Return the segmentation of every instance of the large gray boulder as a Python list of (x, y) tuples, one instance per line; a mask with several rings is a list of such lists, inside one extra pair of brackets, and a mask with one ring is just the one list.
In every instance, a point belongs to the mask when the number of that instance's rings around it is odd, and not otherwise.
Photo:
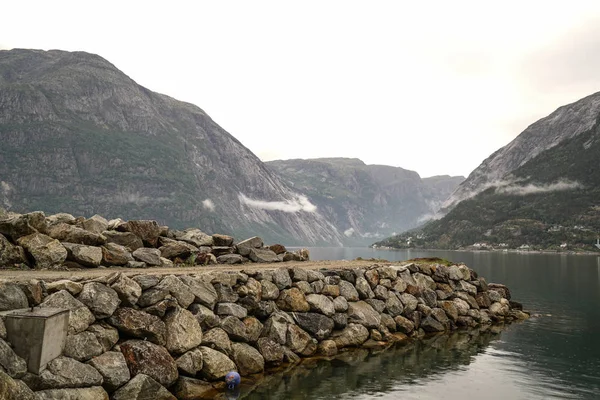
[(101, 386), (103, 382), (103, 377), (95, 368), (68, 357), (61, 356), (54, 359), (48, 363), (46, 368), (37, 376), (30, 374), (26, 375), (24, 379), (28, 385), (35, 390), (70, 388), (83, 388), (93, 386)]
[(95, 315), (95, 317), (100, 319), (110, 317), (118, 307), (121, 301), (117, 293), (109, 287), (100, 283), (94, 282), (84, 284), (84, 287), (78, 298), (81, 302), (87, 306), (90, 311)]
[(83, 362), (88, 360), (103, 353), (104, 350), (94, 333), (87, 331), (70, 335), (67, 336), (63, 353), (66, 356)]
[(332, 339), (335, 343), (338, 349), (346, 347), (356, 347), (362, 345), (369, 337), (369, 330), (362, 325), (351, 323), (342, 331), (332, 337)]
[(147, 340), (160, 345), (165, 345), (166, 341), (167, 331), (165, 323), (159, 318), (146, 312), (126, 307), (116, 309), (115, 313), (106, 321), (111, 325), (115, 327), (121, 332), (129, 336)]
[(141, 239), (133, 233), (129, 232), (105, 231), (101, 234), (106, 238), (106, 243), (114, 243), (118, 245), (122, 246), (126, 248), (131, 252), (143, 247), (143, 243)]
[(68, 332), (71, 334), (78, 333), (84, 331), (95, 321), (95, 317), (87, 307), (83, 303), (76, 299), (66, 290), (61, 290), (48, 296), (40, 305), (40, 307), (65, 308), (69, 310), (69, 325)]
[(236, 364), (225, 355), (220, 352), (201, 345), (200, 350), (203, 356), (203, 367), (199, 374), (209, 380), (215, 380), (222, 379), (229, 371), (237, 371)]
[(0, 266), (13, 266), (14, 264), (18, 264), (27, 263), (27, 260), (25, 252), (23, 248), (19, 246), (14, 245), (8, 241), (4, 235), (0, 234)]
[(33, 233), (33, 234), (19, 238), (17, 242), (21, 246), (31, 255), (35, 263), (35, 267), (40, 269), (60, 267), (63, 264), (67, 257), (67, 251), (59, 241), (41, 233)]
[(356, 289), (350, 282), (344, 281), (340, 281), (339, 283), (340, 295), (350, 302), (353, 301), (358, 301), (359, 299), (359, 295)]
[(279, 296), (280, 292), (277, 286), (272, 282), (263, 279), (263, 280), (260, 281), (261, 287), (261, 293), (262, 291), (261, 298), (264, 300), (276, 300)]
[(199, 348), (195, 348), (185, 353), (175, 360), (179, 371), (190, 376), (194, 376), (202, 369), (203, 365), (203, 358), (202, 353)]
[(151, 247), (157, 247), (158, 242), (158, 238), (161, 232), (161, 229), (157, 222), (152, 220), (131, 220), (123, 224), (120, 224), (117, 228), (119, 231), (130, 232), (134, 234), (141, 239), (144, 244)]
[(1, 339), (0, 340), (0, 367), (3, 367), (6, 372), (13, 378), (21, 378), (27, 371), (27, 363), (15, 353), (8, 343)]
[(48, 228), (47, 233), (51, 238), (64, 242), (82, 244), (92, 246), (99, 246), (105, 243), (107, 239), (103, 235), (88, 231), (84, 229), (65, 223), (59, 223)]
[(128, 306), (134, 306), (137, 302), (139, 298), (142, 294), (142, 289), (138, 283), (132, 279), (122, 274), (120, 274), (118, 279), (110, 286), (117, 294), (121, 301), (121, 305)]
[(168, 291), (172, 296), (176, 298), (181, 307), (186, 309), (195, 301), (195, 296), (188, 286), (183, 283), (180, 279), (173, 275), (168, 275), (163, 278), (153, 289), (160, 289)]
[(248, 256), (253, 262), (260, 263), (264, 263), (279, 262), (281, 261), (275, 252), (269, 249), (265, 249), (251, 248), (249, 251)]
[(52, 282), (45, 282), (45, 286), (48, 293), (52, 294), (61, 290), (67, 290), (71, 295), (75, 296), (79, 294), (83, 289), (83, 284), (78, 282), (74, 282), (69, 280), (60, 280)]
[(311, 309), (327, 316), (332, 316), (336, 313), (334, 302), (327, 297), (323, 295), (319, 294), (310, 294), (306, 296), (306, 300), (309, 304)]
[(177, 364), (165, 348), (147, 341), (135, 340), (128, 340), (120, 345), (120, 349), (124, 356), (131, 374), (134, 376), (138, 374), (144, 374), (149, 376), (167, 388), (176, 381), (179, 375), (178, 374)]
[(99, 356), (94, 358), (87, 363), (94, 367), (103, 377), (103, 386), (107, 391), (112, 392), (116, 390), (130, 380), (131, 376), (125, 358), (121, 352), (110, 351), (104, 353)]
[(226, 331), (221, 328), (217, 327), (212, 329), (211, 329), (203, 334), (202, 345), (213, 349), (221, 352), (228, 355), (231, 354), (231, 341)]
[(232, 357), (238, 368), (238, 370), (242, 375), (246, 375), (263, 372), (265, 362), (260, 352), (250, 345), (243, 343), (232, 343)]
[(191, 254), (199, 251), (199, 249), (195, 246), (186, 242), (165, 238), (160, 238), (161, 245), (159, 248), (162, 257), (169, 259), (180, 258), (185, 259), (191, 255)]
[(194, 278), (188, 275), (184, 275), (178, 278), (185, 284), (189, 290), (195, 297), (194, 302), (199, 303), (211, 309), (212, 309), (217, 301), (218, 296), (216, 291), (212, 284), (203, 280), (199, 278)]
[(179, 400), (191, 400), (212, 398), (215, 393), (213, 385), (205, 381), (200, 380), (188, 377), (180, 376), (175, 386), (171, 389)]
[(18, 240), (21, 237), (29, 235), (38, 232), (45, 232), (47, 227), (44, 213), (38, 211), (26, 214), (9, 214), (0, 216), (0, 234), (9, 237), (14, 241)]
[(102, 387), (96, 386), (95, 387), (83, 388), (59, 389), (51, 389), (35, 392), (36, 399), (39, 400), (109, 400), (109, 395)]
[(238, 254), (224, 254), (217, 257), (217, 263), (222, 264), (240, 264), (244, 262), (244, 257)]
[(363, 301), (356, 302), (348, 302), (348, 309), (347, 313), (349, 322), (357, 323), (364, 326), (368, 328), (379, 328), (381, 321), (380, 315), (367, 303)]
[(257, 348), (263, 357), (265, 362), (271, 364), (276, 365), (280, 364), (283, 360), (284, 355), (283, 346), (275, 341), (266, 337), (264, 337), (257, 340)]
[(251, 250), (254, 249), (262, 248), (264, 244), (262, 239), (258, 237), (252, 237), (242, 241), (236, 244), (236, 247), (239, 254), (243, 256), (249, 256)]
[(110, 266), (121, 266), (125, 265), (129, 262), (134, 260), (132, 255), (128, 248), (119, 244), (115, 243), (108, 243), (101, 247), (102, 253), (102, 264)]
[(5, 311), (26, 308), (29, 306), (27, 297), (21, 288), (17, 284), (9, 282), (0, 282), (0, 311)]
[(119, 338), (119, 334), (117, 329), (103, 322), (91, 325), (86, 330), (94, 334), (98, 342), (102, 348), (102, 352), (106, 352), (113, 348), (114, 345), (118, 342)]
[(162, 262), (161, 261), (161, 253), (159, 249), (149, 248), (140, 248), (136, 250), (132, 253), (133, 258), (139, 261), (145, 262), (148, 266), (160, 266)]
[(113, 394), (112, 399), (113, 400), (177, 400), (177, 398), (158, 382), (146, 374), (140, 373)]
[(202, 341), (202, 331), (199, 323), (191, 312), (182, 308), (175, 308), (167, 313), (164, 319), (167, 331), (166, 342), (166, 347), (170, 353), (181, 354), (200, 345)]
[(227, 316), (221, 320), (220, 327), (228, 334), (230, 338), (237, 341), (248, 342), (249, 340), (249, 336), (247, 331), (246, 326), (241, 320), (233, 316)]
[(268, 319), (264, 325), (261, 337), (265, 337), (269, 338), (282, 345), (286, 343), (287, 333), (287, 327), (289, 323), (294, 323), (293, 319), (292, 319), (286, 314), (282, 312), (274, 312)]
[(283, 290), (292, 286), (292, 280), (287, 269), (288, 268), (279, 268), (274, 270), (272, 274), (272, 278), (273, 282), (279, 290)]
[(301, 328), (309, 333), (319, 341), (328, 337), (334, 329), (334, 321), (330, 318), (318, 313), (292, 313), (293, 317)]
[(194, 228), (189, 228), (182, 232), (175, 232), (175, 239), (186, 242), (191, 244), (197, 247), (206, 246), (213, 246), (214, 242), (213, 237), (206, 234), (198, 229)]
[(81, 265), (86, 267), (95, 268), (101, 265), (103, 259), (103, 255), (102, 250), (100, 247), (77, 244), (72, 243), (62, 242), (62, 246), (63, 245), (67, 251), (67, 259), (75, 262)]
[(295, 353), (300, 355), (307, 356), (313, 355), (316, 351), (317, 347), (316, 341), (305, 331), (298, 326), (294, 324), (289, 324), (288, 329), (286, 342), (286, 346)]
[(215, 311), (217, 315), (222, 316), (226, 316), (230, 315), (240, 319), (246, 318), (247, 314), (247, 310), (243, 307), (237, 304), (233, 303), (218, 303)]
[(39, 399), (29, 387), (22, 381), (17, 379), (13, 379), (0, 368), (0, 399), (5, 399), (9, 400), (13, 399), (24, 400), (37, 400)]

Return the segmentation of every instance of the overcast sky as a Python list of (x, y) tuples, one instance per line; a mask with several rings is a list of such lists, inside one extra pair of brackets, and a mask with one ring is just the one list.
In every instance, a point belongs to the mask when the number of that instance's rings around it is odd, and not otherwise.
[(530, 124), (559, 107), (600, 90), (600, 1), (427, 1), (239, 1), (38, 1), (14, 0), (1, 3), (0, 49), (21, 48), (79, 50), (100, 54), (144, 87), (197, 105), (263, 160), (326, 157), (357, 157), (369, 164), (386, 164), (414, 170), (424, 177), (441, 174), (467, 175), (490, 154), (513, 139)]

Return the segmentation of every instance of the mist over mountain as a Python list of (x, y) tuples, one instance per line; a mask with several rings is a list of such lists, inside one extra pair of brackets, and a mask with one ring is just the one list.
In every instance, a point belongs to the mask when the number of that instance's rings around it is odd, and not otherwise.
[(381, 246), (408, 247), (461, 248), (471, 246), (478, 248), (530, 248), (560, 250), (597, 250), (594, 244), (600, 232), (600, 173), (598, 169), (600, 157), (600, 92), (571, 104), (561, 107), (553, 113), (531, 125), (513, 141), (490, 156), (460, 185), (446, 204), (450, 210), (444, 218), (427, 224), (423, 229), (405, 233), (379, 242)]
[(422, 179), (416, 172), (397, 167), (378, 165), (366, 165), (363, 161), (353, 158), (319, 158), (270, 161), (266, 163), (272, 171), (281, 175), (291, 187), (307, 196), (308, 200), (341, 232), (346, 236), (345, 243), (357, 245), (368, 245), (378, 238), (382, 238), (417, 226), (433, 216), (442, 204), (465, 177), (436, 176)]
[(130, 219), (154, 219), (173, 228), (195, 226), (207, 232), (232, 234), (239, 239), (260, 234), (265, 240), (304, 245), (319, 244), (340, 245), (343, 237), (307, 198), (284, 182), (243, 145), (219, 126), (200, 108), (151, 91), (141, 86), (100, 56), (82, 52), (46, 51), (16, 49), (0, 52), (0, 207), (19, 212), (39, 210), (49, 213), (65, 212), (88, 217), (97, 213), (107, 217)]

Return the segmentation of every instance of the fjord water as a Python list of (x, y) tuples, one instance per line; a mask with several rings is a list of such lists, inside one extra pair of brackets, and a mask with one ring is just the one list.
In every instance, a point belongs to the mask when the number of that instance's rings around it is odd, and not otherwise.
[(438, 257), (465, 263), (489, 281), (506, 284), (510, 288), (513, 299), (523, 303), (526, 309), (537, 315), (524, 322), (510, 325), (500, 331), (464, 332), (399, 347), (375, 354), (362, 351), (352, 353), (342, 360), (317, 362), (271, 376), (250, 393), (243, 393), (242, 398), (253, 399), (425, 399), (463, 400), (468, 398), (489, 399), (600, 399), (600, 256), (484, 252), (392, 251), (352, 248), (311, 248), (311, 259), (316, 260), (379, 258), (396, 261), (419, 257)]

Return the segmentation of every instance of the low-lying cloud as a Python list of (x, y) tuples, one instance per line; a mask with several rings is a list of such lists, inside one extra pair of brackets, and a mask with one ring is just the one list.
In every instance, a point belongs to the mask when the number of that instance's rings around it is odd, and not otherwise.
[(532, 183), (522, 186), (515, 184), (510, 184), (497, 187), (496, 192), (499, 193), (517, 195), (524, 195), (544, 193), (559, 191), (573, 190), (585, 188), (582, 184), (576, 181), (561, 180), (554, 183), (542, 185), (530, 184)]
[(203, 208), (208, 210), (212, 212), (213, 211), (215, 210), (215, 206), (212, 200), (207, 198), (208, 199), (203, 200), (202, 202)]
[(241, 193), (238, 196), (241, 203), (257, 209), (276, 211), (281, 211), (291, 213), (295, 213), (301, 211), (312, 213), (317, 211), (317, 207), (310, 202), (306, 196), (300, 195), (295, 198), (295, 199), (283, 201), (267, 201), (252, 199)]
[(344, 231), (344, 235), (347, 237), (351, 237), (354, 233), (356, 231), (352, 228), (350, 228)]

